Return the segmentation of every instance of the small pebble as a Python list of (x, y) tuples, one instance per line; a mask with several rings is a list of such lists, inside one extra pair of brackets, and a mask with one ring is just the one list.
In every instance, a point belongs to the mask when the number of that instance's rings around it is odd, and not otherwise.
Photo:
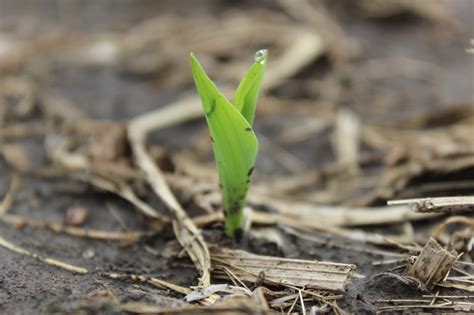
[(95, 251), (93, 249), (89, 248), (90, 249), (86, 249), (82, 254), (82, 257), (85, 259), (90, 259), (94, 257), (95, 255)]
[(88, 210), (82, 207), (78, 206), (73, 206), (68, 209), (66, 213), (66, 218), (65, 220), (67, 225), (79, 226), (83, 224), (86, 220), (88, 216)]

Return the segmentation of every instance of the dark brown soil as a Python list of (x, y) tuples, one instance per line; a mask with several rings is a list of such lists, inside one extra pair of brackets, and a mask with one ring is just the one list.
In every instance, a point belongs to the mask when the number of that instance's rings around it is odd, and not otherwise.
[[(166, 306), (183, 305), (183, 296), (143, 284), (109, 279), (100, 274), (113, 271), (148, 275), (186, 286), (194, 286), (199, 275), (188, 258), (167, 257), (164, 250), (176, 241), (171, 228), (131, 243), (97, 241), (29, 227), (14, 227), (0, 222), (0, 235), (15, 244), (37, 253), (84, 267), (94, 272), (84, 275), (77, 275), (0, 247), (0, 313), (9, 314), (95, 313), (122, 314), (107, 292), (123, 303), (137, 301)], [(474, 34), (472, 23), (474, 2), (457, 0), (450, 3), (458, 29), (453, 31), (439, 22), (430, 20), (409, 12), (387, 18), (368, 18), (348, 1), (337, 1), (328, 5), (330, 11), (349, 36), (353, 37), (364, 47), (360, 58), (351, 62), (355, 73), (370, 59), (404, 57), (434, 64), (442, 71), (434, 89), (428, 77), (417, 80), (398, 78), (379, 82), (379, 86), (364, 86), (362, 81), (350, 101), (352, 108), (369, 121), (381, 121), (387, 125), (411, 116), (460, 102), (473, 101), (474, 66), (472, 57), (465, 55), (465, 49)], [(320, 233), (328, 242), (323, 245), (283, 233), (284, 247), (280, 248), (274, 243), (260, 239), (245, 239), (238, 243), (232, 243), (224, 235), (222, 226), (215, 225), (204, 230), (205, 239), (212, 244), (244, 249), (253, 253), (294, 258), (323, 260), (355, 264), (359, 275), (366, 276), (353, 280), (338, 305), (349, 313), (374, 313), (377, 299), (415, 298), (421, 296), (421, 292), (392, 278), (371, 276), (386, 271), (391, 265), (373, 266), (372, 262), (385, 258), (367, 251), (380, 248)], [(16, 34), (30, 17), (46, 28), (72, 27), (77, 32), (99, 33), (107, 30), (120, 30), (159, 14), (207, 15), (211, 18), (232, 10), (278, 10), (272, 2), (232, 1), (206, 1), (199, 5), (190, 1), (86, 1), (79, 6), (83, 21), (78, 27), (73, 21), (61, 21), (55, 10), (58, 2), (52, 1), (0, 1), (0, 29)], [(170, 102), (191, 89), (191, 85), (166, 88), (153, 83), (157, 79), (127, 75), (115, 69), (83, 68), (54, 63), (48, 74), (37, 79), (42, 87), (56, 90), (79, 106), (91, 117), (99, 119), (125, 120)], [(54, 222), (64, 222), (66, 211), (75, 205), (85, 208), (89, 214), (83, 227), (121, 232), (120, 224), (111, 214), (110, 208), (114, 208), (130, 230), (150, 230), (147, 219), (138, 214), (130, 204), (111, 194), (99, 192), (88, 185), (65, 178), (45, 179), (26, 176), (9, 212), (27, 217)], [(174, 127), (155, 135), (151, 141), (166, 148), (172, 153), (186, 148), (197, 138), (189, 137), (206, 128), (201, 121)], [(286, 148), (313, 169), (318, 169), (334, 159), (327, 139), (310, 139), (306, 142)], [(274, 89), (271, 94), (281, 98), (304, 97), (306, 92), (299, 84), (307, 78), (321, 79), (335, 70), (324, 57), (279, 89)], [(372, 95), (381, 91), (391, 94), (403, 93), (407, 103), (388, 111), (379, 111)], [(274, 115), (263, 119), (255, 129), (270, 139), (278, 133), (285, 117)], [(26, 139), (25, 145), (31, 153), (29, 160), (39, 167), (45, 163), (42, 137)], [(257, 166), (257, 177), (264, 179), (278, 167), (267, 152), (262, 154)], [(0, 196), (7, 192), (11, 177), (11, 168), (0, 159)], [(414, 229), (423, 235), (432, 222), (414, 223)], [(167, 209), (149, 193), (146, 200), (165, 213)], [(387, 227), (380, 227), (378, 231), (386, 231)], [(146, 247), (155, 249), (152, 254)], [(358, 76), (351, 73), (352, 80)]]

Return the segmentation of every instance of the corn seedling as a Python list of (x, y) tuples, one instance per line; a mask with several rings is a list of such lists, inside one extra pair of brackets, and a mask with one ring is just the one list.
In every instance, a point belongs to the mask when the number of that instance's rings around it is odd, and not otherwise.
[(194, 81), (202, 103), (210, 133), (213, 150), (219, 175), (225, 219), (226, 232), (230, 237), (234, 237), (236, 232), (245, 230), (246, 220), (243, 209), (258, 150), (258, 141), (252, 128), (257, 100), (267, 59), (267, 50), (259, 50), (255, 55), (255, 62), (239, 84), (232, 103), (220, 92), (205, 72), (195, 56), (191, 53), (190, 60)]

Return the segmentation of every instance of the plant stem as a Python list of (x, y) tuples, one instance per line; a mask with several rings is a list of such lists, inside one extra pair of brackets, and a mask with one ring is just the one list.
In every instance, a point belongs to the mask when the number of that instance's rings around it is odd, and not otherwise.
[(244, 212), (241, 208), (237, 211), (226, 211), (225, 218), (225, 227), (226, 233), (229, 237), (233, 238), (236, 236), (236, 232), (241, 231), (242, 231), (243, 227), (244, 219)]

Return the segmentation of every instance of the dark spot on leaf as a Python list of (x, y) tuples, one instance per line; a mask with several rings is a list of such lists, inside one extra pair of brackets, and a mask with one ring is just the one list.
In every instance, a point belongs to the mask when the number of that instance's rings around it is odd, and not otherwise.
[(248, 174), (246, 174), (250, 177), (251, 176), (254, 169), (254, 167), (252, 167), (248, 170)]
[(207, 113), (206, 111), (206, 116), (208, 117), (215, 111), (216, 105), (216, 101), (214, 98), (211, 102), (211, 107), (209, 111)]
[(219, 188), (222, 189), (223, 189), (223, 186), (220, 182), (219, 184)]
[(249, 178), (246, 180), (246, 184), (249, 184), (250, 182), (250, 178)]
[(244, 130), (246, 131), (252, 131), (252, 128), (249, 127)]
[(238, 213), (241, 209), (241, 207), (238, 202), (236, 202), (230, 207), (229, 212), (232, 213)]
[(214, 143), (213, 137), (211, 136), (210, 138), (212, 143)]

